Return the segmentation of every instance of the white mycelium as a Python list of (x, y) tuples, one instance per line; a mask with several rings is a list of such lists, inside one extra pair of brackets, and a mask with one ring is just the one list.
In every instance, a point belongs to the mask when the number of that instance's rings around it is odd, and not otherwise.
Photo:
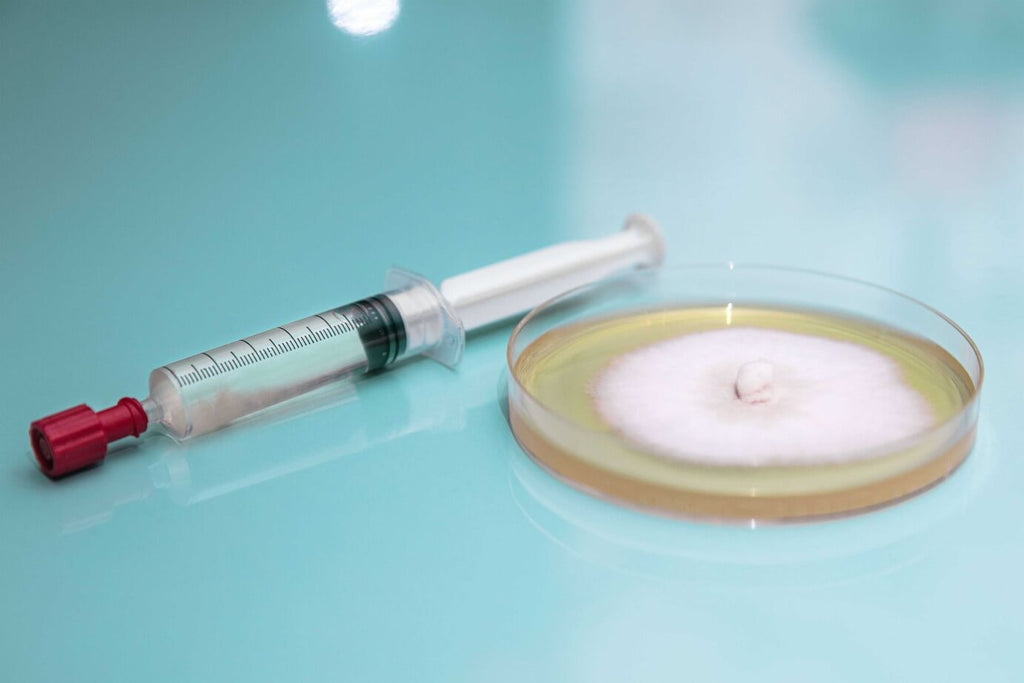
[(861, 345), (821, 337), (760, 328), (729, 327), (725, 329), (685, 335), (637, 349), (614, 360), (591, 386), (593, 401), (602, 419), (629, 441), (667, 456), (715, 465), (809, 464), (847, 460), (856, 452), (880, 446), (920, 433), (936, 421), (928, 401), (904, 381), (900, 365), (881, 353)]

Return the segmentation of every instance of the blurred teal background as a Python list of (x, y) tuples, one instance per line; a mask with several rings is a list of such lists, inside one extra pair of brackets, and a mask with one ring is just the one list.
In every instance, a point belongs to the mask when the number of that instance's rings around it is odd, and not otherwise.
[[(333, 26), (323, 1), (47, 3), (3, 0), (0, 11), (0, 317), (4, 324), (0, 434), (0, 658), (9, 681), (275, 681), (968, 680), (1024, 679), (1020, 429), (1024, 190), (1024, 4), (1006, 1), (920, 2), (464, 2), (406, 0), (392, 28), (366, 37)], [(988, 371), (978, 448), (951, 480), (905, 504), (839, 522), (779, 528), (722, 527), (644, 517), (578, 494), (541, 473), (516, 447), (498, 404), (508, 326), (473, 339), (457, 373), (423, 361), (367, 382), (324, 410), (223, 432), (181, 448), (162, 438), (113, 453), (102, 467), (52, 484), (35, 470), (26, 439), (30, 420), (84, 400), (95, 406), (142, 392), (151, 367), (376, 291), (392, 262), (439, 278), (560, 240), (607, 234), (635, 209), (656, 215), (669, 237), (669, 264), (733, 260), (808, 267), (864, 278), (917, 296), (961, 322), (982, 347)]]

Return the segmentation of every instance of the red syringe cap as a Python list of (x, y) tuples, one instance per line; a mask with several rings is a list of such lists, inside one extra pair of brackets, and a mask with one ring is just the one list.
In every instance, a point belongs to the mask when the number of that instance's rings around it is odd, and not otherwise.
[(30, 427), (30, 437), (33, 450), (43, 472), (52, 478), (60, 477), (101, 462), (106, 455), (108, 443), (129, 436), (138, 436), (148, 428), (148, 418), (140, 402), (133, 398), (123, 398), (114, 406), (98, 413), (83, 404), (33, 422)]

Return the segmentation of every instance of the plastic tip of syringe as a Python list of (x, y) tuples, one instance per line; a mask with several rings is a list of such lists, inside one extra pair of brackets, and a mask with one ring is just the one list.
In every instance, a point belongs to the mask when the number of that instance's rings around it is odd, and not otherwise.
[(80, 405), (35, 421), (30, 426), (30, 441), (37, 460), (43, 472), (51, 478), (58, 478), (101, 462), (106, 456), (108, 444), (119, 439), (142, 434), (148, 428), (148, 418), (142, 404), (135, 398), (122, 398), (117, 404), (98, 413), (86, 405)]

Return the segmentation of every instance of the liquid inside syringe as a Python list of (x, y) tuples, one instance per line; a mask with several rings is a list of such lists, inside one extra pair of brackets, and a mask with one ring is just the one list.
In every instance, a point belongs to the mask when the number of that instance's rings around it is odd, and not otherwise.
[(565, 291), (637, 268), (658, 266), (663, 258), (664, 246), (659, 229), (649, 218), (633, 216), (622, 231), (602, 239), (564, 243), (450, 278), (438, 288), (422, 277), (397, 269), (389, 272), (386, 291), (154, 369), (149, 378), (149, 396), (143, 399), (123, 398), (115, 406), (98, 412), (83, 404), (32, 423), (29, 436), (40, 467), (48, 475), (56, 478), (102, 461), (110, 442), (156, 429), (180, 441), (208, 433), (335, 383), (385, 368), (405, 358), (423, 354), (454, 368), (462, 356), (466, 332), (512, 316)]

